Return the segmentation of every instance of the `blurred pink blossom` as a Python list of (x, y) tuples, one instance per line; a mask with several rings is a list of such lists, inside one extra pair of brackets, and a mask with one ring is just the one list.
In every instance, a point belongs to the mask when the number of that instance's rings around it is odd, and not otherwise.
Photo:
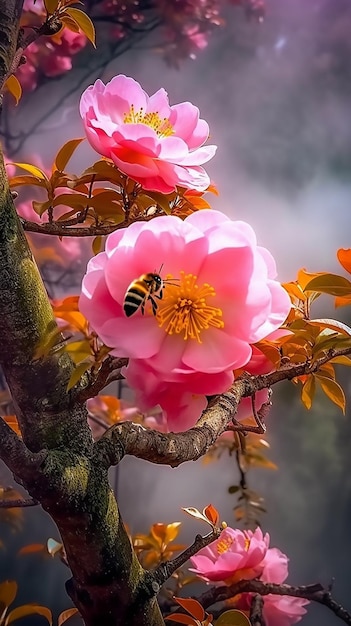
[[(26, 233), (32, 246), (34, 255), (38, 262), (44, 262), (47, 255), (47, 260), (51, 260), (61, 265), (65, 265), (73, 260), (77, 260), (82, 255), (82, 245), (83, 241), (73, 237), (63, 237), (61, 241), (58, 237), (49, 235), (30, 233)], [(20, 216), (29, 221), (39, 223), (48, 221), (46, 213), (42, 218), (32, 209), (32, 204), (29, 200), (28, 202), (22, 202), (16, 205), (17, 212)], [(51, 248), (52, 253), (49, 252)]]
[(210, 179), (201, 165), (214, 157), (216, 146), (203, 146), (209, 135), (208, 123), (199, 118), (199, 109), (187, 101), (170, 107), (167, 94), (164, 89), (160, 89), (150, 97), (134, 79), (119, 74), (105, 86), (100, 79), (85, 91), (81, 97), (80, 110), (88, 140), (98, 153), (111, 159), (120, 170), (141, 184), (144, 189), (168, 193), (173, 191), (178, 185), (202, 191), (210, 185)]
[(207, 581), (219, 583), (232, 584), (242, 579), (249, 580), (260, 576), (263, 569), (263, 560), (267, 552), (269, 544), (269, 533), (263, 534), (259, 527), (254, 532), (249, 530), (243, 531), (227, 527), (221, 534), (219, 538), (201, 550), (194, 556), (190, 558), (192, 566), (189, 571), (194, 572), (202, 578)]
[[(175, 216), (158, 217), (149, 222), (138, 222), (107, 237), (106, 250), (90, 260), (82, 286), (80, 309), (104, 343), (110, 347), (112, 355), (129, 357), (130, 361), (125, 373), (129, 384), (138, 391), (137, 403), (144, 409), (158, 403), (167, 413), (167, 418), (176, 430), (189, 427), (189, 411), (183, 423), (181, 407), (189, 406), (188, 399), (198, 395), (203, 397), (191, 403), (196, 409), (193, 413), (192, 426), (206, 404), (204, 396), (225, 391), (233, 380), (233, 370), (245, 366), (252, 357), (252, 343), (258, 341), (280, 326), (290, 310), (290, 300), (285, 290), (274, 280), (276, 273), (274, 260), (266, 249), (257, 246), (255, 233), (247, 223), (231, 220), (220, 212), (208, 210), (192, 214), (183, 221)], [(165, 284), (162, 300), (157, 300), (158, 308), (154, 316), (150, 304), (146, 301), (145, 316), (140, 309), (130, 317), (126, 317), (123, 307), (125, 295), (129, 285), (141, 275), (162, 267), (163, 277), (169, 276), (172, 284)]]
[[(25, 51), (26, 62), (20, 65), (16, 74), (21, 84), (24, 91), (33, 91), (37, 86), (43, 76), (50, 77), (59, 76), (72, 68), (72, 56), (81, 50), (86, 44), (87, 40), (84, 34), (70, 31), (68, 28), (62, 28), (58, 33), (50, 37), (41, 38), (28, 46)], [(28, 28), (37, 28), (46, 20), (46, 10), (43, 1), (39, 0), (34, 3), (33, 0), (24, 0), (23, 11), (21, 22), (21, 26)]]

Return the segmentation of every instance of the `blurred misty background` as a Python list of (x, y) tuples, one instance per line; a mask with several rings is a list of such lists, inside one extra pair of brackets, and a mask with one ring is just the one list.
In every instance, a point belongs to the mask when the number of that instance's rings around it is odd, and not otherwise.
[[(271, 250), (277, 262), (279, 280), (294, 280), (298, 269), (305, 266), (309, 271), (337, 270), (336, 249), (351, 247), (351, 64), (351, 0), (267, 0), (267, 14), (264, 22), (247, 21), (240, 11), (227, 10), (227, 26), (214, 32), (207, 47), (195, 59), (182, 62), (179, 69), (169, 68), (153, 48), (158, 41), (155, 33), (109, 64), (103, 72), (99, 68), (85, 81), (88, 54), (98, 67), (99, 51), (85, 50), (71, 73), (30, 95), (10, 117), (18, 132), (37, 126), (36, 133), (29, 136), (13, 160), (33, 159), (37, 153), (48, 166), (58, 148), (66, 139), (84, 135), (78, 114), (78, 98), (83, 89), (100, 75), (104, 82), (119, 72), (135, 77), (149, 94), (164, 86), (173, 104), (187, 99), (197, 105), (211, 128), (211, 142), (218, 145), (217, 156), (206, 166), (221, 195), (211, 204), (234, 218), (247, 220), (255, 228), (259, 242)], [(279, 471), (255, 470), (248, 475), (249, 485), (264, 497), (268, 512), (262, 518), (262, 528), (271, 533), (271, 543), (290, 556), (290, 584), (320, 582), (327, 585), (333, 580), (334, 598), (351, 611), (351, 540), (349, 530), (351, 511), (351, 437), (350, 406), (346, 416), (320, 395), (309, 413), (302, 408), (298, 389), (289, 383), (274, 390), (274, 406), (269, 418), (270, 457), (279, 467)], [(184, 521), (180, 541), (191, 542), (195, 533), (207, 530), (184, 516), (181, 506), (203, 507), (212, 501), (228, 524), (235, 526), (233, 511), (236, 497), (227, 493), (228, 486), (238, 481), (234, 459), (224, 455), (218, 463), (188, 463), (176, 470), (128, 458), (119, 467), (118, 492), (122, 516), (132, 532), (147, 532), (152, 522)], [(24, 511), (23, 531), (12, 534), (8, 526), (1, 523), (1, 579), (15, 578), (20, 584), (20, 599), (24, 602), (38, 601), (58, 611), (71, 606), (61, 584), (69, 575), (63, 564), (34, 555), (15, 556), (22, 545), (44, 541), (48, 537), (60, 538), (45, 514), (33, 509)], [(301, 622), (302, 626), (333, 626), (341, 622), (325, 607), (313, 606)], [(93, 161), (93, 153), (86, 145), (78, 150), (70, 168), (78, 172)], [(336, 315), (329, 299), (322, 299), (315, 311), (315, 317), (332, 317)], [(350, 398), (351, 384), (345, 374), (343, 387)], [(57, 110), (47, 119), (43, 114), (51, 107)], [(344, 322), (349, 323), (349, 311), (342, 311)]]

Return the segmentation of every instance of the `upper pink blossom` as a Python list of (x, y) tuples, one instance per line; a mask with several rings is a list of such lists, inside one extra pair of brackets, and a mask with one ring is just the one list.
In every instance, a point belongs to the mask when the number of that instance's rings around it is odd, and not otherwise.
[(134, 79), (119, 74), (106, 85), (99, 79), (82, 94), (80, 105), (80, 110), (88, 140), (94, 149), (100, 154), (111, 159), (120, 170), (141, 184), (144, 189), (168, 193), (174, 191), (177, 185), (203, 191), (210, 185), (210, 178), (201, 166), (213, 157), (216, 150), (216, 146), (203, 146), (209, 135), (209, 130), (207, 122), (199, 118), (199, 109), (187, 101), (170, 107), (167, 92), (162, 88), (150, 97)]
[[(126, 373), (128, 383), (139, 392), (138, 404), (145, 409), (159, 403), (167, 412), (171, 411), (169, 397), (178, 398), (172, 415), (176, 419), (180, 415), (178, 408), (186, 403), (181, 393), (204, 396), (225, 391), (233, 380), (233, 369), (245, 366), (252, 356), (251, 344), (265, 337), (283, 323), (290, 309), (290, 299), (285, 291), (275, 279), (275, 263), (268, 251), (257, 246), (255, 233), (247, 223), (231, 220), (220, 212), (208, 210), (192, 214), (183, 221), (175, 216), (158, 217), (148, 222), (139, 222), (110, 234), (106, 242), (106, 250), (90, 260), (82, 286), (80, 309), (103, 342), (112, 349), (111, 355), (129, 357), (130, 361)], [(126, 317), (123, 307), (125, 295), (130, 284), (144, 274), (151, 272), (159, 272), (161, 267), (162, 278), (169, 279), (171, 284), (165, 283), (162, 299), (156, 300), (157, 310), (154, 316), (150, 302), (146, 302), (144, 316), (140, 308), (130, 317)], [(203, 398), (193, 420), (199, 415), (199, 407), (205, 403)]]
[(219, 538), (201, 550), (194, 556), (190, 558), (191, 563), (193, 567), (189, 570), (197, 574), (206, 581), (217, 582), (222, 582), (229, 585), (243, 579), (249, 580), (260, 576), (263, 570), (263, 560), (267, 552), (269, 544), (269, 536), (267, 532), (264, 536), (260, 528), (258, 528), (254, 531), (243, 531), (227, 527), (221, 534)]

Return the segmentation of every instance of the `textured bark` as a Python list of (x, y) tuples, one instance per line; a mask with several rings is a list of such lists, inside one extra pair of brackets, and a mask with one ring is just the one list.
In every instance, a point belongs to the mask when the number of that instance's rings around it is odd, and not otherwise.
[(0, 90), (8, 74), (11, 73), (11, 65), (15, 54), (18, 37), (19, 27), (19, 19), (22, 10), (23, 0), (0, 0)]
[(0, 362), (12, 394), (23, 437), (23, 441), (2, 421), (0, 421), (0, 455), (33, 498), (39, 501), (58, 526), (73, 576), (67, 585), (67, 591), (80, 611), (87, 626), (163, 626), (164, 622), (157, 603), (150, 579), (138, 562), (120, 517), (116, 501), (109, 485), (106, 465), (93, 452), (93, 441), (87, 422), (86, 408), (77, 401), (77, 395), (66, 391), (73, 365), (68, 355), (53, 349), (48, 357), (39, 360), (33, 359), (38, 346), (56, 326), (51, 307), (39, 273), (28, 246), (13, 205), (1, 159), (0, 172), (0, 333), (2, 340)]

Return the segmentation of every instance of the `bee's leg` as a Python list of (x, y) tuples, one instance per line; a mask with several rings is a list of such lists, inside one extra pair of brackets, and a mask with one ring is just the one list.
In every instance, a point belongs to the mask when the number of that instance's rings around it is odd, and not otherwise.
[(141, 305), (141, 311), (142, 315), (144, 315), (145, 305), (145, 300), (144, 300)]
[(157, 304), (153, 298), (153, 297), (150, 296), (149, 298), (151, 302), (152, 305), (153, 315), (156, 316), (157, 308)]
[(156, 298), (161, 299), (163, 298), (163, 290), (160, 290), (162, 291), (158, 294), (154, 294), (154, 297), (158, 297)]

